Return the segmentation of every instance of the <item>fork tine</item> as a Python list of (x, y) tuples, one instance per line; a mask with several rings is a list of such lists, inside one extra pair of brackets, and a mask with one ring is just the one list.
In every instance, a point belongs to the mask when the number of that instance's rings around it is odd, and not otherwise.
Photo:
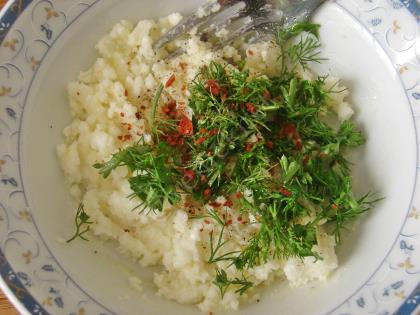
[[(252, 29), (254, 25), (251, 17), (247, 16), (238, 16), (231, 19), (233, 23), (229, 25), (230, 29), (227, 37), (222, 39), (215, 35), (216, 32), (214, 31), (212, 26), (203, 30), (200, 34), (201, 37), (206, 39), (207, 42), (213, 43), (212, 50), (217, 50), (221, 48), (225, 45), (230, 43), (234, 40), (239, 36), (247, 34)], [(183, 54), (186, 51), (181, 47), (179, 47), (167, 55), (164, 59), (170, 59), (175, 58)]]
[(214, 35), (210, 35), (209, 41), (216, 42), (212, 49), (216, 50), (220, 49), (225, 46), (229, 44), (236, 39), (246, 34), (253, 29), (255, 25), (253, 20), (250, 16), (246, 16), (236, 20), (236, 22), (228, 30), (228, 37), (221, 39)]
[(186, 18), (172, 28), (160, 38), (158, 40), (154, 45), (155, 50), (160, 48), (179, 37), (183, 34), (189, 32), (195, 27), (203, 24), (209, 21), (213, 17), (218, 14), (225, 9), (239, 2), (238, 0), (226, 0), (222, 1), (219, 1), (207, 3), (202, 7), (202, 11), (209, 13), (203, 16), (197, 11)]

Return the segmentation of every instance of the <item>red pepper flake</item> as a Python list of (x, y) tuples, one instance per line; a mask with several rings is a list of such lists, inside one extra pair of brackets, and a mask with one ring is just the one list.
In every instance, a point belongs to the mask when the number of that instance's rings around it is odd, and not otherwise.
[(307, 155), (305, 155), (302, 162), (303, 165), (306, 166), (310, 160), (310, 157)]
[(125, 97), (129, 96), (128, 95), (128, 91), (126, 88), (124, 92)]
[(226, 223), (226, 225), (231, 225), (233, 222), (232, 218), (231, 220), (230, 218)]
[(207, 129), (205, 128), (203, 128), (199, 130), (199, 133), (203, 134), (207, 132)]
[(177, 105), (175, 100), (171, 100), (165, 104), (162, 109), (163, 113), (171, 117), (175, 117), (177, 115), (176, 106)]
[(125, 135), (124, 136), (124, 141), (127, 141), (131, 139), (133, 137), (129, 134)]
[(165, 84), (165, 88), (169, 88), (174, 82), (176, 78), (175, 74), (172, 74), (169, 78)]
[(265, 144), (266, 147), (271, 150), (272, 148), (273, 150), (274, 145), (275, 144), (271, 141), (267, 141)]
[(255, 113), (256, 109), (254, 105), (254, 104), (248, 102), (248, 103), (245, 104), (245, 106), (246, 110), (250, 113)]
[(211, 189), (210, 188), (206, 188), (203, 192), (203, 196), (206, 198), (210, 197), (212, 193)]
[(120, 116), (123, 117), (126, 115), (122, 112), (120, 112)]
[(205, 183), (207, 181), (207, 177), (205, 175), (201, 175), (200, 177), (200, 181), (201, 183)]
[(193, 133), (193, 124), (192, 122), (187, 116), (183, 115), (180, 120), (178, 126), (178, 132), (183, 135), (187, 136), (191, 136)]
[(209, 202), (209, 205), (215, 208), (217, 208), (221, 206), (221, 204), (216, 201), (213, 201)]
[(303, 147), (301, 139), (300, 138), (298, 139), (293, 139), (294, 145), (295, 145), (295, 149), (299, 151), (302, 150)]
[(209, 136), (213, 136), (218, 134), (220, 132), (216, 129), (213, 129), (209, 131), (208, 134)]
[(220, 94), (220, 86), (216, 80), (208, 80), (207, 83), (207, 90), (214, 96), (216, 96)]
[(253, 146), (253, 144), (251, 143), (246, 143), (244, 148), (245, 152), (248, 152), (252, 150)]
[(206, 224), (210, 224), (210, 221), (207, 219), (205, 219), (204, 222)]
[(206, 139), (206, 137), (202, 137), (198, 138), (196, 141), (195, 139), (195, 144), (198, 145), (202, 144)]
[(140, 112), (136, 112), (135, 116), (139, 121), (141, 119), (141, 115)]
[(192, 170), (185, 170), (183, 176), (184, 181), (186, 182), (190, 182), (194, 180), (195, 176), (195, 172)]
[(242, 216), (238, 216), (237, 219), (237, 221), (240, 221), (238, 222), (242, 221)]
[(174, 132), (175, 133), (171, 133), (164, 137), (164, 139), (170, 146), (174, 146), (178, 145), (180, 137), (180, 135), (179, 134)]
[(268, 100), (271, 98), (271, 94), (270, 93), (266, 88), (263, 93), (263, 98), (264, 100)]
[(243, 193), (242, 195), (242, 192), (236, 192), (235, 196), (237, 197), (235, 198), (239, 198), (238, 199), (242, 197)]
[(248, 52), (247, 50), (248, 55), (253, 56), (254, 54), (254, 52), (253, 51), (249, 49)]
[(296, 127), (297, 126), (293, 123), (285, 123), (280, 131), (279, 136), (281, 138), (287, 137), (291, 137), (297, 132)]
[(293, 123), (286, 123), (282, 128), (279, 134), (279, 137), (282, 138), (287, 137), (293, 141), (296, 150), (301, 150), (303, 146), (302, 141), (298, 132), (295, 124)]
[(121, 135), (120, 134), (117, 138), (122, 141), (123, 140), (123, 136)]
[(279, 192), (283, 195), (287, 197), (290, 197), (292, 194), (293, 193), (284, 187), (280, 187), (279, 190)]
[(338, 206), (336, 204), (332, 204), (331, 207), (333, 209), (338, 209)]
[(226, 203), (225, 201), (224, 206), (228, 207), (232, 207), (233, 206), (233, 202), (230, 200), (226, 200)]

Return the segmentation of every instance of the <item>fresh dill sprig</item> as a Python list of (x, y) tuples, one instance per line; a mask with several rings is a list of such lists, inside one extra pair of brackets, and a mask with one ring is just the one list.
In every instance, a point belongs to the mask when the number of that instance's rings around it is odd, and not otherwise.
[(151, 104), (151, 115), (150, 119), (153, 135), (154, 135), (156, 140), (158, 141), (159, 138), (157, 133), (156, 120), (156, 113), (159, 101), (160, 98), (164, 87), (162, 83), (158, 86), (157, 92), (156, 92)]
[(78, 237), (82, 239), (83, 240), (88, 241), (88, 239), (83, 235), (86, 234), (90, 229), (90, 225), (94, 223), (90, 220), (90, 216), (85, 212), (83, 203), (80, 203), (77, 209), (75, 217), (75, 224), (76, 230), (73, 236), (65, 242), (69, 243), (76, 239)]
[(154, 146), (138, 143), (134, 146), (128, 147), (114, 154), (110, 160), (104, 163), (93, 164), (106, 179), (115, 168), (122, 166), (126, 166), (132, 172), (132, 176), (128, 180), (133, 193), (129, 198), (138, 197), (141, 203), (135, 209), (140, 208), (140, 213), (147, 209), (152, 210), (157, 210), (162, 211), (164, 202), (166, 200), (173, 205), (178, 203), (181, 199), (179, 192), (177, 190), (177, 181), (180, 176), (179, 172), (174, 168), (170, 166), (169, 146), (165, 142), (161, 142)]
[(229, 279), (224, 269), (216, 269), (216, 275), (215, 279), (212, 284), (216, 285), (219, 289), (221, 294), (222, 299), (230, 286), (236, 286), (235, 293), (239, 293), (240, 295), (244, 294), (247, 290), (253, 286), (253, 283), (249, 281), (244, 277), (240, 278)]

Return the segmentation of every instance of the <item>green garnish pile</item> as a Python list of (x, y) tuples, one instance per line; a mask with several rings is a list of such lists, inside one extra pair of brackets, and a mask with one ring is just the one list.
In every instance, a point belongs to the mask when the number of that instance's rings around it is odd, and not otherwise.
[[(229, 224), (216, 210), (209, 210), (205, 215), (221, 227), (219, 236), (210, 235), (209, 264), (227, 261), (241, 272), (272, 259), (313, 256), (317, 259), (322, 259), (312, 248), (317, 244), (316, 225), (325, 223), (336, 236), (338, 240), (345, 223), (369, 209), (372, 203), (367, 196), (358, 199), (352, 194), (349, 163), (344, 156), (344, 150), (362, 145), (364, 140), (351, 121), (345, 121), (336, 129), (324, 122), (323, 118), (330, 110), (327, 105), (328, 96), (333, 92), (325, 87), (325, 77), (309, 80), (302, 79), (297, 73), (298, 66), (306, 67), (308, 62), (319, 62), (318, 25), (304, 23), (278, 32), (277, 41), (283, 52), (279, 59), (283, 66), (278, 76), (252, 75), (241, 65), (237, 67), (213, 62), (203, 68), (189, 87), (191, 95), (188, 105), (193, 111), (192, 119), (177, 109), (173, 101), (159, 105), (162, 85), (155, 98), (152, 121), (153, 145), (141, 141), (114, 154), (108, 162), (94, 165), (105, 178), (117, 167), (126, 166), (132, 174), (129, 181), (133, 193), (130, 197), (140, 199), (139, 211), (162, 211), (165, 202), (181, 206), (181, 195), (186, 194), (199, 204), (215, 203), (218, 196), (224, 196), (227, 201), (224, 206), (234, 207), (245, 217), (251, 213), (260, 226), (258, 232), (250, 237), (248, 244), (239, 251), (227, 252), (223, 250), (226, 241), (223, 235)], [(216, 268), (214, 284), (219, 287), (222, 295), (232, 285), (240, 295), (253, 285), (245, 277), (229, 279), (225, 270)], [(304, 31), (312, 35), (299, 38), (293, 44), (289, 40)]]

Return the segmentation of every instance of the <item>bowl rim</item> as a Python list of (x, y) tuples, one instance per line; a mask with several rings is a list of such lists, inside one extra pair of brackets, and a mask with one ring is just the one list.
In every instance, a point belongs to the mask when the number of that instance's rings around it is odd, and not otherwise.
[[(0, 259), (5, 261), (0, 266), (0, 287), (8, 298), (21, 314), (31, 314), (29, 310), (31, 303), (38, 306), (43, 313), (48, 314), (48, 313), (34, 298), (24, 285), (22, 284), (9, 264), (3, 252), (0, 249)], [(0, 12), (0, 21), (6, 18), (6, 20), (11, 24), (9, 30), (13, 28), (13, 25), (20, 15), (33, 0), (8, 0)], [(420, 6), (417, 1), (417, 8), (413, 4), (417, 0), (399, 0), (407, 9), (415, 15), (418, 22), (419, 20)], [(6, 278), (10, 273), (14, 273), (16, 282), (14, 280), (12, 285), (17, 285), (17, 289), (22, 290), (29, 297), (24, 299), (19, 299), (13, 290), (11, 285), (7, 283)], [(7, 14), (12, 12), (12, 6), (18, 1), (23, 4), (20, 12), (14, 14), (14, 16), (11, 16), (9, 21)], [(400, 314), (410, 314), (414, 309), (410, 310), (409, 313), (400, 313), (398, 310), (401, 310), (406, 305), (408, 300), (412, 297), (414, 293), (420, 290), (420, 283), (411, 295), (409, 295), (401, 304), (397, 311)], [(0, 46), (7, 35), (7, 31), (2, 38), (0, 36)], [(346, 302), (345, 300), (335, 308), (329, 311), (332, 312)], [(349, 299), (361, 289), (360, 288), (347, 298)], [(396, 239), (390, 251), (391, 251), (397, 241), (398, 235)], [(371, 277), (375, 274), (375, 270)], [(8, 272), (4, 272), (5, 269)], [(390, 58), (388, 54), (386, 55)], [(403, 225), (404, 227), (405, 221)]]

